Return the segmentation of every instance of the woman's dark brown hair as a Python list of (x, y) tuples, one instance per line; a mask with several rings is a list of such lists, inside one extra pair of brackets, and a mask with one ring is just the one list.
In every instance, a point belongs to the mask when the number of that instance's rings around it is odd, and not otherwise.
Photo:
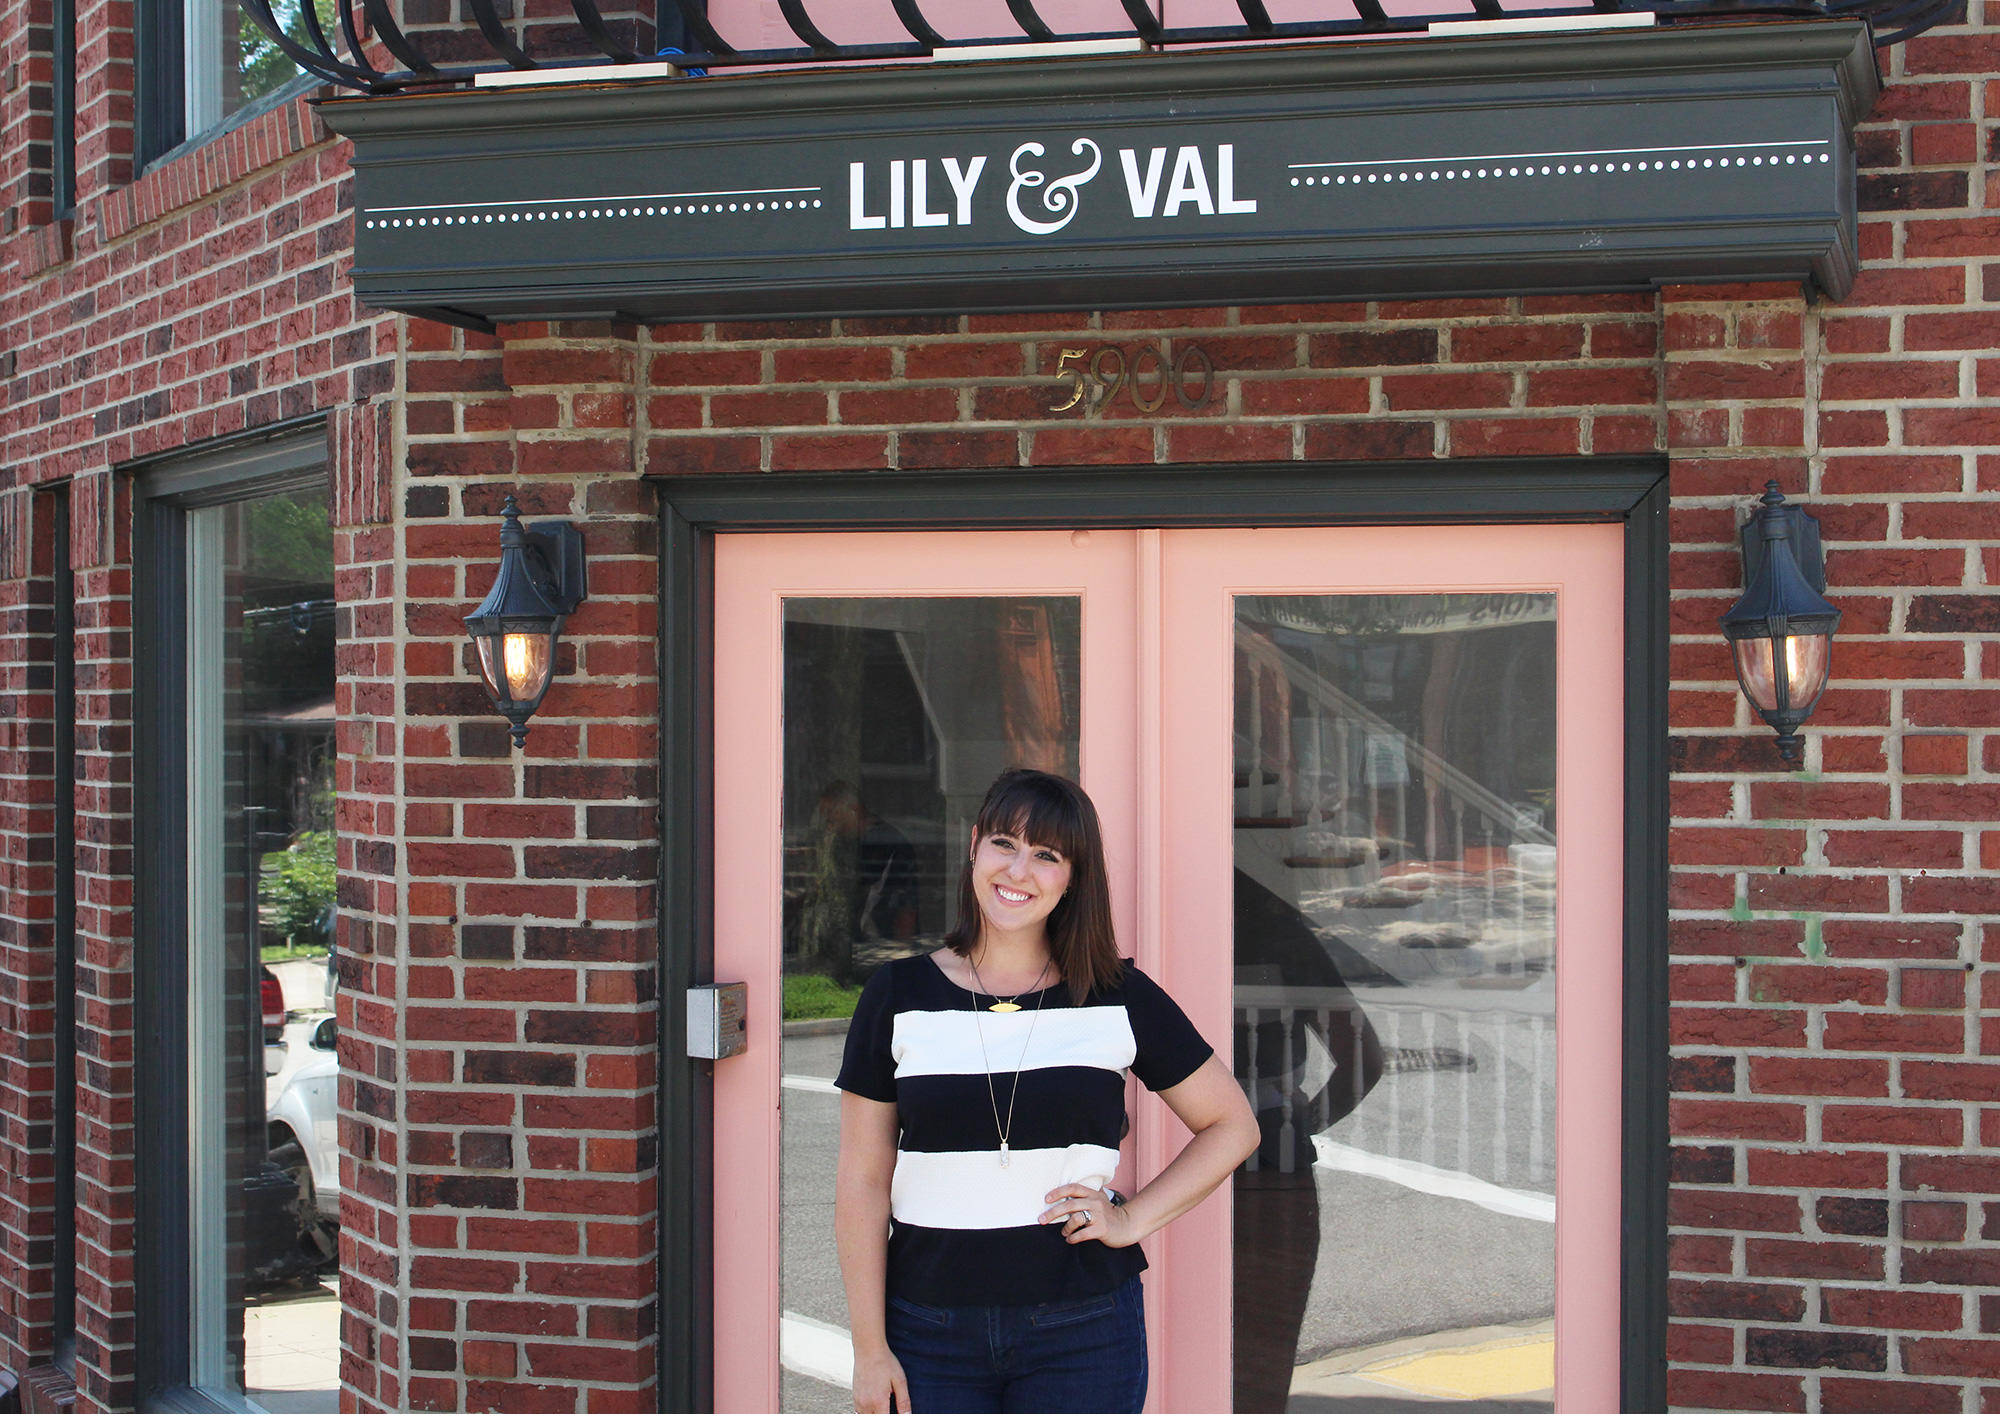
[[(1075, 782), (1053, 773), (1013, 768), (1001, 774), (991, 786), (975, 819), (973, 842), (997, 834), (1056, 850), (1072, 868), (1065, 894), (1048, 916), (1046, 931), (1053, 959), (1068, 983), (1073, 1004), (1082, 1005), (1092, 992), (1114, 986), (1124, 973), (1114, 934), (1098, 816), (1090, 799)], [(982, 916), (973, 884), (972, 862), (968, 857), (962, 870), (956, 921), (944, 943), (959, 956), (967, 956), (979, 938)]]

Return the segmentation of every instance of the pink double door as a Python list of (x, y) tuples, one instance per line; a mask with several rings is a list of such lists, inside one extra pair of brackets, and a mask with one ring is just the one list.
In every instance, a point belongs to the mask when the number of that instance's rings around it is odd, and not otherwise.
[[(1264, 1143), (1221, 1192), (1147, 1243), (1154, 1412), (1366, 1411), (1424, 1400), (1467, 1414), (1548, 1406), (1573, 1414), (1616, 1408), (1619, 1293), (1622, 537), (1618, 526), (1505, 526), (720, 535), (715, 543), (715, 976), (749, 983), (749, 1048), (715, 1066), (715, 1406), (719, 1414), (845, 1414), (852, 1363), (831, 1228), (840, 1056), (854, 990), (884, 961), (933, 947), (949, 925), (972, 812), (1000, 769), (1026, 764), (1077, 775), (1102, 813), (1121, 947), (1167, 987), (1233, 1069), (1258, 1113)], [(1134, 1088), (1121, 1187), (1141, 1187), (1186, 1137), (1165, 1106)]]

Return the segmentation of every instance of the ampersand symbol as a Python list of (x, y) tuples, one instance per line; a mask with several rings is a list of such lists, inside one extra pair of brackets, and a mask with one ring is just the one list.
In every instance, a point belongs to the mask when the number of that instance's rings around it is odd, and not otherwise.
[[(1093, 140), (1080, 136), (1071, 144), (1072, 155), (1081, 156), (1088, 150), (1091, 165), (1084, 171), (1049, 182), (1045, 173), (1038, 169), (1022, 170), (1023, 155), (1040, 159), (1046, 151), (1039, 142), (1026, 142), (1016, 149), (1010, 161), (1010, 170), (1014, 179), (1008, 190), (1006, 202), (1010, 217), (1021, 230), (1038, 235), (1054, 234), (1067, 226), (1081, 208), (1076, 189), (1094, 178), (1101, 166), (1101, 151)], [(1042, 187), (1047, 182), (1047, 188), (1041, 198), (1044, 208), (1058, 217), (1051, 221), (1040, 221), (1023, 213), (1018, 200), (1023, 189)]]

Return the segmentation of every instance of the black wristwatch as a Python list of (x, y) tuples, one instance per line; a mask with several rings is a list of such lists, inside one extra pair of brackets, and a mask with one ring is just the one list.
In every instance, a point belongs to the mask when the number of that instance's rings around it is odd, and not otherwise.
[(1123, 1207), (1126, 1203), (1126, 1198), (1115, 1190), (1107, 1186), (1101, 1190), (1113, 1207)]

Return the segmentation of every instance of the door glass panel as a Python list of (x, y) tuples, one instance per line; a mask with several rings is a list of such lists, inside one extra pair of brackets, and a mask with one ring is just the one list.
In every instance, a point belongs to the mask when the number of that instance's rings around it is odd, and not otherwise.
[(189, 1113), (192, 1378), (225, 1407), (275, 1414), (331, 1414), (338, 1406), (338, 1167), (334, 1131), (337, 1071), (332, 1038), (328, 958), (334, 913), (334, 641), (331, 539), (325, 491), (275, 496), (192, 511), (187, 520), (188, 618)]
[(960, 864), (978, 806), (995, 775), (1013, 765), (1078, 775), (1081, 601), (1073, 597), (945, 597), (936, 598), (790, 598), (784, 610), (782, 1189), (782, 1406), (787, 1414), (849, 1414), (852, 1359), (831, 1224), (840, 1101), (833, 1085), (858, 987), (883, 962), (936, 947), (953, 920)]
[(1245, 596), (1235, 598), (1234, 801), (1235, 1069), (1257, 1111), (1264, 1142), (1235, 1178), (1234, 1373), (1236, 1414), (1297, 1410), (1381, 1414), (1440, 1403), (1474, 1414), (1519, 1414), (1552, 1407), (1555, 1255), (1555, 597), (1553, 593)]

